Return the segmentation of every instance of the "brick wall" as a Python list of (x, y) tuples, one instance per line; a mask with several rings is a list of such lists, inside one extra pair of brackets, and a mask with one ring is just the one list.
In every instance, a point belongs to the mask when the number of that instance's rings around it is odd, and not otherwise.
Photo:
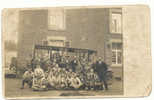
[(18, 53), (18, 61), (21, 63), (25, 63), (25, 60), (30, 57), (31, 54), (32, 56), (32, 49), (34, 45), (35, 44), (39, 43), (48, 36), (66, 36), (67, 40), (71, 42), (71, 47), (80, 48), (86, 48), (90, 49), (97, 50), (99, 56), (101, 56), (109, 63), (111, 62), (111, 58), (110, 54), (111, 54), (110, 46), (107, 45), (110, 38), (109, 31), (109, 9), (102, 8), (92, 9), (87, 9), (83, 8), (85, 9), (67, 9), (66, 12), (66, 29), (64, 30), (48, 30), (48, 10), (29, 10), (21, 11), (19, 15), (20, 20), (19, 21), (19, 34)]

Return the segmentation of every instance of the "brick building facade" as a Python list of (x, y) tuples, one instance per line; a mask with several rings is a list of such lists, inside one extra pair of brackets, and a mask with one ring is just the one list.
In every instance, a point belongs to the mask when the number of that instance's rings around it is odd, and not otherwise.
[[(106, 63), (107, 63), (112, 66), (112, 38), (117, 41), (121, 40), (121, 34), (112, 34), (111, 27), (111, 13), (116, 11), (119, 13), (120, 10), (112, 10), (108, 8), (84, 8), (80, 9), (62, 9), (58, 10), (57, 16), (53, 16), (56, 15), (56, 11), (48, 9), (38, 10), (24, 10), (20, 11), (19, 16), (19, 25), (18, 46), (18, 62), (21, 64), (25, 64), (25, 60), (29, 58), (32, 55), (34, 46), (36, 44), (41, 44), (43, 40), (47, 40), (49, 36), (50, 37), (61, 37), (65, 38), (66, 41), (69, 41), (70, 45), (70, 47), (96, 50), (98, 52), (97, 55), (103, 57)], [(50, 24), (54, 23), (53, 26)]]

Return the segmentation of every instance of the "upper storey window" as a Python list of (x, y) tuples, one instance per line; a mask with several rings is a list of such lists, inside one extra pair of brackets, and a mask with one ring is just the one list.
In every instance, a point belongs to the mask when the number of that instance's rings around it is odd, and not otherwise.
[(110, 32), (113, 33), (122, 33), (122, 16), (121, 9), (111, 9), (111, 17), (110, 26), (111, 24), (110, 28)]
[(65, 13), (64, 9), (55, 9), (53, 10), (48, 10), (48, 29), (51, 30), (65, 30), (66, 27), (65, 22)]
[(111, 28), (111, 32), (114, 33), (121, 33), (122, 31), (121, 18), (121, 14), (112, 14)]

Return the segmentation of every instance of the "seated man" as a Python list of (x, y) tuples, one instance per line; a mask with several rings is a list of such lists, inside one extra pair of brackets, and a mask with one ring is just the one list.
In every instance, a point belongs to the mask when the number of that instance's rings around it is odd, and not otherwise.
[(55, 88), (57, 79), (54, 72), (51, 70), (49, 73), (49, 74), (47, 78), (48, 82), (49, 82), (50, 88)]
[(33, 85), (32, 89), (33, 88), (35, 90), (40, 90), (46, 87), (45, 86), (44, 84), (43, 86), (43, 82), (45, 78), (45, 75), (43, 69), (39, 66), (41, 65), (37, 65), (35, 70), (34, 71)]
[(32, 87), (32, 83), (33, 75), (34, 75), (32, 69), (33, 68), (29, 68), (23, 75), (22, 85), (21, 89), (24, 89), (24, 86), (26, 82), (29, 86), (30, 89)]
[(82, 83), (78, 76), (74, 73), (73, 72), (70, 82), (71, 80), (71, 86), (75, 89), (79, 89), (82, 85)]

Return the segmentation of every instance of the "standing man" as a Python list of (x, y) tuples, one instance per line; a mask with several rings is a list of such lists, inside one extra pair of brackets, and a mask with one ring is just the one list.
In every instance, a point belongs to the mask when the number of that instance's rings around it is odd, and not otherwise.
[(99, 58), (96, 62), (95, 67), (95, 71), (96, 71), (101, 82), (103, 82), (103, 84), (105, 88), (105, 90), (108, 90), (108, 85), (106, 81), (106, 78), (107, 66), (105, 62), (104, 63), (101, 57), (99, 57)]
[(77, 65), (78, 67), (78, 61), (76, 56), (74, 56), (73, 60), (71, 62), (72, 71), (75, 72), (76, 70)]

